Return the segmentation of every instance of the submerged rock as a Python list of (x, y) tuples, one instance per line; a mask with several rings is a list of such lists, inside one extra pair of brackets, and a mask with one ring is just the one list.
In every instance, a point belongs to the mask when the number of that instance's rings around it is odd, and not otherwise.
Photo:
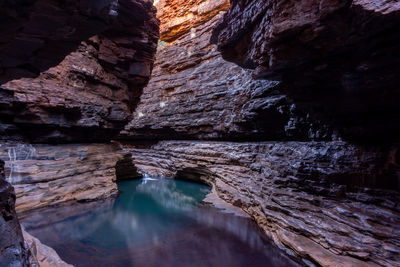
[(73, 265), (68, 264), (60, 258), (55, 250), (41, 243), (40, 240), (31, 235), (23, 229), (23, 235), (28, 247), (32, 254), (30, 261), (30, 266), (33, 267), (73, 267)]

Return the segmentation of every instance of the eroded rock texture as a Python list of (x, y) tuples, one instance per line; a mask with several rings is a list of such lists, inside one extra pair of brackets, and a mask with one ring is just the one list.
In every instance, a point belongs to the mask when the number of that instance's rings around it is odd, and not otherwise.
[(20, 225), (15, 210), (15, 202), (16, 196), (13, 188), (4, 178), (4, 162), (0, 160), (0, 266), (29, 266), (29, 251), (25, 246)]
[(118, 172), (123, 173), (128, 169), (134, 177), (134, 169), (129, 167), (129, 161), (127, 161), (127, 153), (122, 152), (117, 145), (111, 144), (92, 144), (46, 145), (14, 145), (10, 144), (3, 146), (0, 152), (0, 157), (7, 163), (5, 164), (7, 180), (14, 185), (17, 196), (16, 211), (22, 211), (72, 200), (85, 201), (98, 199), (108, 197), (117, 193), (116, 179), (124, 179), (125, 176), (117, 177)]
[(333, 134), (332, 130), (315, 119), (311, 120), (309, 114), (300, 106), (296, 106), (290, 98), (281, 93), (280, 84), (275, 81), (257, 81), (252, 79), (252, 71), (242, 69), (234, 64), (223, 60), (215, 45), (210, 44), (211, 33), (229, 5), (229, 1), (162, 1), (157, 4), (158, 16), (161, 21), (161, 39), (170, 43), (159, 43), (155, 65), (149, 84), (144, 90), (139, 103), (133, 115), (133, 119), (121, 134), (122, 138), (133, 139), (223, 139), (279, 140), (290, 139), (302, 140), (313, 139), (331, 139)]
[[(395, 266), (400, 259), (399, 210), (398, 150), (396, 145), (370, 147), (329, 141), (344, 138), (360, 141), (392, 142), (396, 135), (398, 114), (397, 80), (393, 77), (398, 71), (398, 34), (394, 31), (398, 24), (397, 14), (398, 4), (394, 1), (379, 2), (374, 5), (366, 1), (299, 1), (235, 0), (225, 15), (226, 6), (217, 1), (214, 8), (208, 1), (162, 1), (157, 4), (161, 27), (161, 40), (166, 41), (159, 44), (152, 78), (143, 93), (132, 120), (120, 136), (127, 139), (197, 139), (253, 141), (271, 140), (275, 143), (241, 143), (181, 141), (163, 141), (146, 148), (130, 148), (136, 167), (149, 174), (193, 180), (202, 180), (213, 185), (221, 198), (238, 206), (255, 218), (258, 222), (280, 247), (303, 259), (307, 265), (338, 266), (388, 265)], [(200, 17), (198, 9), (202, 3), (216, 10)], [(223, 60), (222, 56), (242, 67), (256, 70), (245, 70)], [(222, 57), (210, 40), (217, 41)], [(212, 33), (223, 15), (222, 24)], [(309, 142), (282, 142), (289, 140)], [(252, 77), (264, 78), (255, 81)]]
[(135, 165), (147, 173), (158, 176), (183, 178), (206, 182), (214, 187), (221, 198), (241, 208), (256, 219), (258, 223), (273, 240), (282, 248), (303, 258), (308, 265), (312, 263), (324, 266), (397, 266), (400, 259), (400, 211), (399, 207), (400, 193), (391, 190), (399, 187), (397, 176), (399, 170), (398, 147), (378, 148), (363, 148), (343, 142), (294, 142), (278, 143), (274, 142), (246, 143), (176, 141), (163, 141), (145, 148), (127, 145), (126, 150), (132, 153)]
[(284, 83), (285, 92), (298, 104), (304, 103), (323, 114), (326, 120), (337, 127), (346, 138), (359, 140), (361, 138), (368, 141), (398, 139), (399, 133), (399, 115), (400, 84), (397, 76), (400, 71), (400, 37), (398, 30), (400, 23), (400, 4), (397, 0), (379, 1), (347, 0), (310, 1), (232, 0), (230, 9), (214, 34), (214, 42), (217, 42), (224, 58), (246, 68), (256, 69), (255, 76), (259, 78), (280, 78)]
[[(66, 3), (36, 0), (8, 4), (1, 2), (2, 22), (0, 48), (1, 83), (9, 81), (0, 86), (1, 101), (0, 110), (0, 131), (3, 136), (14, 136), (19, 135), (35, 142), (106, 141), (116, 135), (128, 121), (142, 91), (150, 77), (158, 35), (158, 22), (152, 2), (147, 0), (137, 1), (124, 0), (120, 1), (70, 1)], [(23, 78), (10, 81), (12, 78)]]

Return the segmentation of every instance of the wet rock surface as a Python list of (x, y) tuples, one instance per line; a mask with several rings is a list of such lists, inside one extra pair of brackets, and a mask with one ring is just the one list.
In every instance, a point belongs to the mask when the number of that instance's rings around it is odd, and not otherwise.
[[(129, 120), (131, 113), (134, 109), (143, 88), (150, 78), (158, 36), (158, 21), (155, 16), (156, 11), (151, 1), (123, 1), (98, 2), (72, 1), (68, 4), (44, 1), (34, 1), (24, 4), (7, 5), (2, 3), (4, 16), (4, 20), (0, 50), (1, 83), (0, 131), (4, 138), (25, 138), (34, 142), (60, 142), (107, 141), (118, 133)], [(11, 23), (15, 23), (14, 27), (6, 27)]]
[(0, 238), (0, 266), (29, 266), (29, 258), (30, 254), (29, 251), (25, 246), (19, 221), (15, 209), (15, 202), (16, 196), (13, 187), (4, 180), (4, 162), (0, 160)]
[[(129, 154), (121, 151), (117, 145), (111, 144), (86, 144), (50, 145), (18, 145), (9, 144), (1, 146), (0, 157), (6, 162), (5, 167), (7, 179), (14, 187), (17, 195), (16, 210), (21, 211), (27, 210), (71, 200), (87, 201), (105, 198), (117, 194), (117, 184), (116, 186), (117, 175), (127, 169), (132, 170), (133, 168), (126, 159)], [(118, 163), (122, 160), (124, 164)]]
[(127, 145), (126, 150), (132, 153), (135, 166), (149, 174), (170, 177), (190, 177), (213, 185), (220, 198), (239, 207), (255, 218), (257, 222), (280, 247), (303, 258), (306, 264), (314, 263), (324, 266), (368, 266), (373, 265), (396, 266), (400, 258), (400, 233), (397, 227), (400, 223), (399, 206), (400, 194), (392, 189), (398, 188), (397, 180), (398, 165), (392, 156), (398, 148), (363, 148), (343, 142), (287, 142), (238, 143), (220, 142), (163, 141), (145, 148)]
[(398, 140), (399, 126), (398, 115), (400, 111), (398, 105), (400, 84), (396, 76), (399, 71), (400, 52), (398, 29), (400, 22), (400, 5), (397, 1), (298, 1), (240, 0), (231, 1), (231, 6), (223, 21), (214, 32), (214, 40), (218, 45), (224, 58), (246, 68), (255, 69), (255, 76), (259, 78), (278, 78), (284, 82), (284, 92), (290, 96), (296, 104), (305, 104), (314, 110), (313, 115), (322, 115), (325, 120), (339, 129), (344, 137), (358, 141)]

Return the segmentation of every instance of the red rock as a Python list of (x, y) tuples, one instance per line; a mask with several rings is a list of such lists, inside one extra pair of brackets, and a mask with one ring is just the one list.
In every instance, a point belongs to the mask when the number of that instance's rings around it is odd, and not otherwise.
[(160, 39), (165, 41), (159, 43), (154, 68), (150, 82), (144, 89), (132, 120), (118, 138), (131, 139), (194, 139), (231, 140), (289, 140), (330, 139), (332, 135), (331, 129), (312, 119), (298, 107), (294, 105), (292, 100), (281, 92), (278, 81), (260, 81), (252, 80), (252, 70), (244, 70), (232, 63), (223, 60), (215, 45), (209, 43), (212, 31), (229, 5), (228, 1), (207, 1), (199, 3), (199, 1), (160, 1), (157, 5), (161, 31)]
[[(25, 27), (7, 30), (14, 30), (13, 34), (2, 40), (3, 44), (0, 48), (0, 75), (3, 82), (20, 76), (25, 78), (10, 81), (0, 86), (1, 99), (0, 118), (3, 137), (19, 135), (32, 141), (39, 142), (106, 141), (114, 137), (128, 121), (142, 91), (150, 77), (158, 38), (158, 22), (155, 16), (155, 9), (150, 1), (119, 1), (117, 5), (113, 2), (85, 4), (77, 1), (66, 7), (58, 3), (49, 3), (38, 0), (31, 3), (20, 11), (29, 13), (28, 18), (14, 12), (19, 6), (4, 6), (2, 19), (8, 24), (16, 21)], [(33, 35), (38, 40), (37, 45), (20, 40), (31, 40)], [(67, 28), (64, 24), (68, 21), (74, 21)], [(29, 74), (24, 69), (34, 71)], [(20, 72), (16, 67), (25, 71)]]
[(158, 17), (162, 22), (160, 29), (160, 40), (170, 42), (175, 40), (184, 34), (188, 33), (193, 27), (203, 24), (211, 19), (221, 11), (226, 10), (229, 6), (229, 0), (177, 0), (173, 1), (163, 0), (159, 0), (156, 4), (158, 11)]

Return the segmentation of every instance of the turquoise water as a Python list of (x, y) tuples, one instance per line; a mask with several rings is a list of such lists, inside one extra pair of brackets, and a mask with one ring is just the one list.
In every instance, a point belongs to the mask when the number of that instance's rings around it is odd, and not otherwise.
[(63, 260), (76, 266), (223, 266), (295, 266), (283, 254), (263, 238), (255, 224), (246, 217), (239, 217), (202, 204), (202, 201), (210, 191), (210, 187), (200, 184), (175, 180), (146, 178), (146, 179), (118, 182), (118, 188), (122, 193), (115, 198), (95, 202), (66, 204), (37, 211), (22, 219), (22, 223), (31, 234), (37, 237), (45, 244), (54, 248)]
[[(83, 225), (78, 222), (82, 216), (73, 217), (64, 222), (72, 225), (76, 225), (80, 236), (75, 238), (89, 245), (97, 245), (108, 248), (122, 248), (136, 243), (140, 243), (153, 240), (156, 238), (161, 238), (171, 232), (185, 227), (191, 224), (193, 219), (184, 215), (194, 208), (210, 192), (210, 188), (204, 185), (167, 179), (153, 179), (149, 178), (144, 180), (139, 180), (119, 182), (118, 187), (122, 194), (116, 199), (112, 208), (108, 212), (98, 211), (87, 214), (85, 219), (87, 222)], [(97, 225), (94, 229), (90, 225)]]

